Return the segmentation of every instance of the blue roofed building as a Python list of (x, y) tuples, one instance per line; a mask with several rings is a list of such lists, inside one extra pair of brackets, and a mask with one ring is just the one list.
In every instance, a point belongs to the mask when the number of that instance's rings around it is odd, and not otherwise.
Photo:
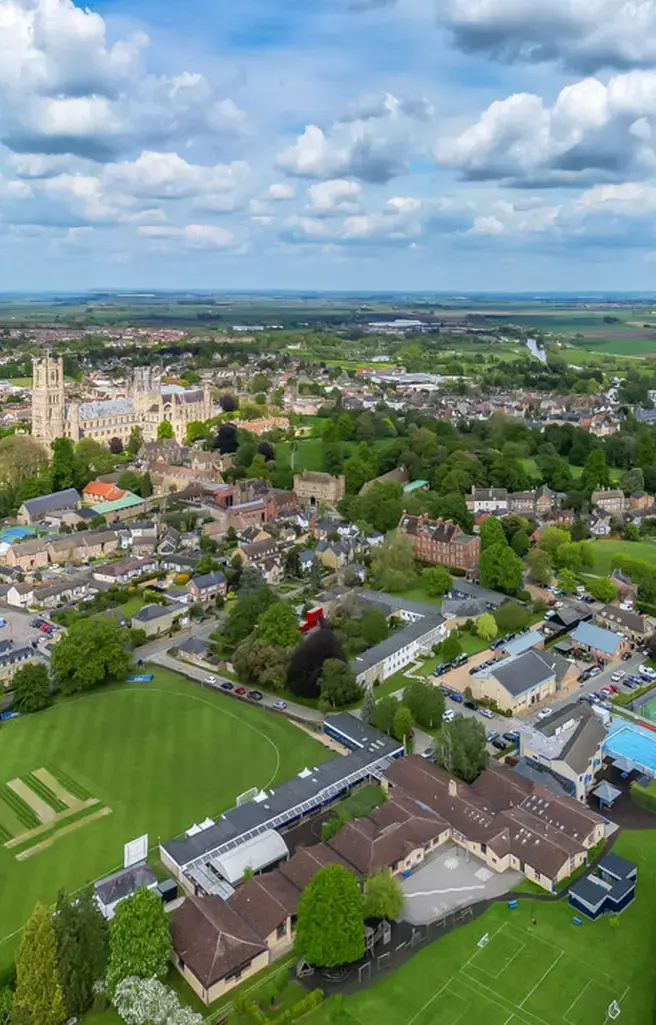
[(629, 648), (629, 642), (623, 635), (597, 626), (588, 622), (580, 622), (571, 635), (571, 639), (575, 649), (589, 653), (596, 661), (605, 662), (621, 657)]

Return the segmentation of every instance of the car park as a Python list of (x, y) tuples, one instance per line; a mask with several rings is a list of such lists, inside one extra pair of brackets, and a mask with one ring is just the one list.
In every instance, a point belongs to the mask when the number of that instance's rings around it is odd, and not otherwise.
[(228, 681), (223, 680), (220, 686), (220, 687), (226, 691), (232, 691), (234, 688), (233, 684), (229, 681)]
[(273, 704), (273, 708), (281, 711), (287, 709), (287, 703), (283, 700), (276, 700)]
[(494, 718), (494, 713), (490, 709), (485, 707), (482, 707), (477, 710), (481, 713), (480, 714), (489, 719)]
[(455, 712), (451, 709), (448, 709), (444, 712), (443, 719), (444, 722), (450, 722), (454, 720), (455, 716)]

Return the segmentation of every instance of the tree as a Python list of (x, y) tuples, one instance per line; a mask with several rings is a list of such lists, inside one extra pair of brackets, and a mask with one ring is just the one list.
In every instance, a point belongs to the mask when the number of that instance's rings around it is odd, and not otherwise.
[(385, 869), (365, 880), (363, 898), (363, 915), (365, 919), (369, 918), (395, 920), (399, 917), (403, 908), (405, 899), (402, 887), (398, 879), (393, 875), (389, 869)]
[(265, 581), (261, 571), (258, 566), (251, 564), (247, 564), (242, 570), (239, 580), (238, 596), (240, 599), (248, 597), (260, 591), (265, 586)]
[(604, 450), (600, 448), (596, 448), (591, 451), (586, 460), (581, 478), (581, 487), (589, 494), (599, 488), (607, 487), (610, 482), (610, 472), (608, 467)]
[(238, 400), (231, 394), (226, 392), (219, 395), (219, 403), (223, 412), (235, 412), (238, 408)]
[(504, 537), (504, 543), (495, 544), (481, 552), (480, 561), (480, 573), (482, 586), (507, 593), (514, 593), (520, 590), (523, 584), (523, 562), (507, 544)]
[(330, 658), (324, 661), (319, 679), (319, 686), (322, 706), (331, 709), (341, 708), (358, 700), (362, 693), (362, 689), (356, 681), (355, 676), (348, 664), (339, 659)]
[(410, 709), (403, 704), (399, 704), (395, 712), (392, 727), (392, 735), (399, 741), (403, 741), (407, 743), (412, 732), (412, 715)]
[(128, 900), (121, 901), (118, 905), (110, 929), (109, 958), (107, 973), (108, 992), (113, 995), (119, 983), (128, 976), (163, 978), (167, 973), (171, 949), (171, 941), (167, 917), (158, 894), (143, 887)]
[(234, 668), (240, 680), (251, 685), (255, 685), (280, 689), (284, 686), (289, 662), (289, 650), (280, 646), (272, 645), (259, 638), (256, 633), (251, 633), (236, 649), (232, 659)]
[(487, 612), (478, 617), (476, 624), (477, 635), (489, 644), (497, 636), (498, 630), (496, 621), (491, 613)]
[(80, 479), (86, 479), (111, 472), (114, 468), (116, 460), (108, 447), (92, 438), (82, 438), (75, 447), (75, 456), (79, 469)]
[(379, 609), (368, 607), (363, 613), (360, 622), (360, 633), (367, 646), (371, 647), (381, 642), (387, 638), (389, 634), (389, 628), (386, 616)]
[(297, 579), (302, 577), (302, 568), (300, 558), (300, 551), (298, 546), (295, 545), (285, 553), (284, 559), (285, 575), (288, 577)]
[(203, 1016), (186, 1007), (182, 1007), (175, 992), (155, 978), (145, 979), (129, 977), (120, 982), (116, 989), (114, 1000), (115, 1007), (122, 1020), (128, 1025), (202, 1025)]
[(128, 453), (133, 456), (137, 455), (143, 443), (143, 433), (140, 426), (134, 426), (131, 430), (127, 446)]
[(209, 433), (209, 429), (207, 425), (204, 421), (191, 421), (187, 424), (186, 435), (186, 443), (190, 445), (197, 441), (201, 441), (208, 437)]
[(96, 618), (91, 617), (73, 622), (64, 638), (54, 647), (51, 658), (52, 672), (60, 690), (67, 695), (87, 690), (113, 680), (125, 680), (132, 666), (132, 657), (126, 650), (127, 634), (114, 619)]
[(628, 494), (644, 491), (645, 483), (644, 470), (639, 466), (625, 471), (622, 475), (620, 484), (621, 490)]
[(553, 577), (553, 568), (547, 551), (540, 548), (534, 548), (527, 554), (526, 561), (533, 582), (538, 585), (549, 585)]
[(444, 724), (436, 740), (435, 753), (438, 762), (448, 771), (468, 783), (473, 782), (487, 766), (486, 736), (484, 727), (478, 719), (458, 715), (449, 724)]
[(440, 646), (440, 656), (444, 662), (451, 662), (462, 654), (462, 646), (456, 630), (451, 630)]
[(269, 644), (289, 648), (294, 647), (299, 641), (300, 637), (298, 620), (290, 604), (284, 601), (277, 601), (266, 609), (258, 619), (258, 637)]
[(124, 446), (122, 440), (118, 437), (112, 437), (109, 442), (109, 448), (110, 452), (114, 455), (121, 455), (123, 451)]
[(325, 625), (307, 635), (293, 651), (287, 675), (287, 686), (293, 694), (303, 697), (320, 697), (319, 681), (325, 662), (330, 659), (336, 659), (346, 662), (347, 660), (341, 644), (335, 632)]
[(411, 587), (416, 578), (416, 571), (414, 551), (412, 540), (409, 536), (396, 531), (387, 535), (383, 543), (377, 547), (372, 557), (371, 570), (371, 575), (377, 588), (392, 593), (405, 590)]
[(445, 700), (442, 691), (420, 680), (415, 680), (406, 687), (403, 694), (403, 704), (407, 706), (411, 713), (413, 721), (419, 726), (430, 729), (436, 729), (442, 721), (445, 707)]
[[(11, 434), (0, 439), (0, 481), (4, 487), (16, 487), (22, 484), (26, 479), (30, 480), (43, 474), (47, 475), (47, 466), (48, 454), (45, 448), (28, 435)], [(46, 492), (40, 491), (33, 495), (28, 495), (24, 497), (35, 497)]]
[(598, 600), (608, 604), (616, 599), (618, 592), (617, 588), (608, 577), (602, 577), (598, 578), (590, 577), (586, 582), (587, 591)]
[(423, 568), (421, 574), (422, 582), (429, 596), (441, 598), (450, 591), (452, 584), (452, 578), (447, 568), (443, 566), (432, 566)]
[(323, 471), (334, 476), (340, 475), (342, 473), (344, 461), (344, 453), (342, 444), (338, 442), (323, 444), (322, 455), (322, 465)]
[(74, 443), (68, 438), (57, 438), (51, 444), (53, 455), (51, 470), (51, 485), (53, 491), (59, 491), (78, 486), (79, 481), (79, 465), (75, 457)]
[(495, 611), (494, 616), (500, 633), (515, 632), (524, 628), (528, 623), (530, 617), (526, 607), (515, 601), (506, 601)]
[(109, 928), (90, 890), (84, 890), (74, 902), (63, 891), (59, 894), (53, 919), (56, 940), (58, 973), (64, 996), (67, 1011), (70, 1016), (82, 1016), (93, 1003), (94, 983), (104, 977), (107, 965)]
[(565, 568), (558, 573), (558, 586), (568, 594), (572, 594), (576, 593), (578, 582), (578, 578), (572, 570)]
[(361, 894), (357, 877), (340, 865), (331, 865), (319, 870), (303, 891), (298, 908), (296, 936), (296, 949), (312, 965), (329, 968), (357, 961), (365, 952), (365, 935)]
[(172, 439), (175, 437), (173, 428), (170, 421), (164, 420), (158, 425), (157, 434), (157, 441)]
[(243, 598), (239, 598), (237, 602), (230, 610), (225, 630), (225, 636), (230, 644), (237, 645), (247, 637), (254, 629), (261, 615), (267, 608), (278, 600), (271, 590), (266, 585), (261, 587), (255, 592)]
[(42, 903), (37, 903), (23, 930), (16, 962), (16, 987), (14, 1001), (15, 1009), (32, 1025), (61, 1025), (67, 1017), (63, 991), (58, 978), (56, 941), (53, 921), (49, 911)]
[(528, 534), (523, 530), (518, 530), (513, 536), (511, 542), (511, 546), (518, 556), (523, 557), (527, 554), (530, 548), (530, 540)]
[(131, 470), (125, 470), (118, 476), (117, 486), (121, 489), (129, 491), (136, 494), (139, 490), (139, 478), (135, 472)]
[(375, 727), (384, 733), (391, 734), (393, 730), (394, 719), (397, 709), (400, 704), (399, 700), (393, 696), (385, 696), (376, 702), (372, 723)]
[(222, 423), (219, 427), (214, 440), (213, 447), (223, 454), (231, 453), (235, 453), (239, 445), (237, 427), (232, 423)]
[(361, 717), (362, 721), (368, 724), (372, 724), (375, 712), (376, 702), (373, 686), (365, 686), (363, 702), (361, 708)]
[(153, 493), (153, 486), (150, 474), (146, 471), (139, 479), (139, 485), (138, 494), (143, 498), (151, 497)]
[(13, 710), (23, 714), (36, 712), (46, 707), (51, 703), (50, 680), (47, 666), (41, 663), (33, 662), (17, 670), (13, 678), (12, 685), (13, 690), (12, 703)]
[(495, 516), (489, 515), (483, 522), (480, 527), (481, 550), (483, 551), (494, 545), (500, 544), (507, 545), (508, 543), (505, 532), (501, 523)]
[(539, 549), (545, 551), (553, 563), (557, 550), (562, 544), (570, 542), (571, 538), (570, 532), (564, 528), (554, 527), (547, 527), (541, 535), (538, 544)]

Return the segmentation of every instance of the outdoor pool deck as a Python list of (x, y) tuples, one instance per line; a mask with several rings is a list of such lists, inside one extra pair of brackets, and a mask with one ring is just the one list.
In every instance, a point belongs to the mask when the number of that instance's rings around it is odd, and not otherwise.
[(624, 758), (634, 763), (637, 769), (656, 779), (656, 731), (652, 730), (637, 723), (620, 720), (614, 720), (604, 743), (604, 754), (613, 760)]

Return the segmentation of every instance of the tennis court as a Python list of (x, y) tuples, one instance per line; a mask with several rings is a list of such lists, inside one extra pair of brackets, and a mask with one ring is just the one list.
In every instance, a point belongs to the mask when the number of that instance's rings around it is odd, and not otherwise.
[(505, 923), (486, 940), (481, 936), (482, 946), (475, 945), (470, 957), (455, 975), (440, 984), (426, 1002), (405, 1025), (468, 1025), (473, 1022), (484, 1022), (488, 1025), (603, 1025), (619, 1010), (618, 1022), (622, 1022), (622, 1003), (629, 991), (628, 987), (592, 964), (578, 959), (573, 959), (548, 941)]

